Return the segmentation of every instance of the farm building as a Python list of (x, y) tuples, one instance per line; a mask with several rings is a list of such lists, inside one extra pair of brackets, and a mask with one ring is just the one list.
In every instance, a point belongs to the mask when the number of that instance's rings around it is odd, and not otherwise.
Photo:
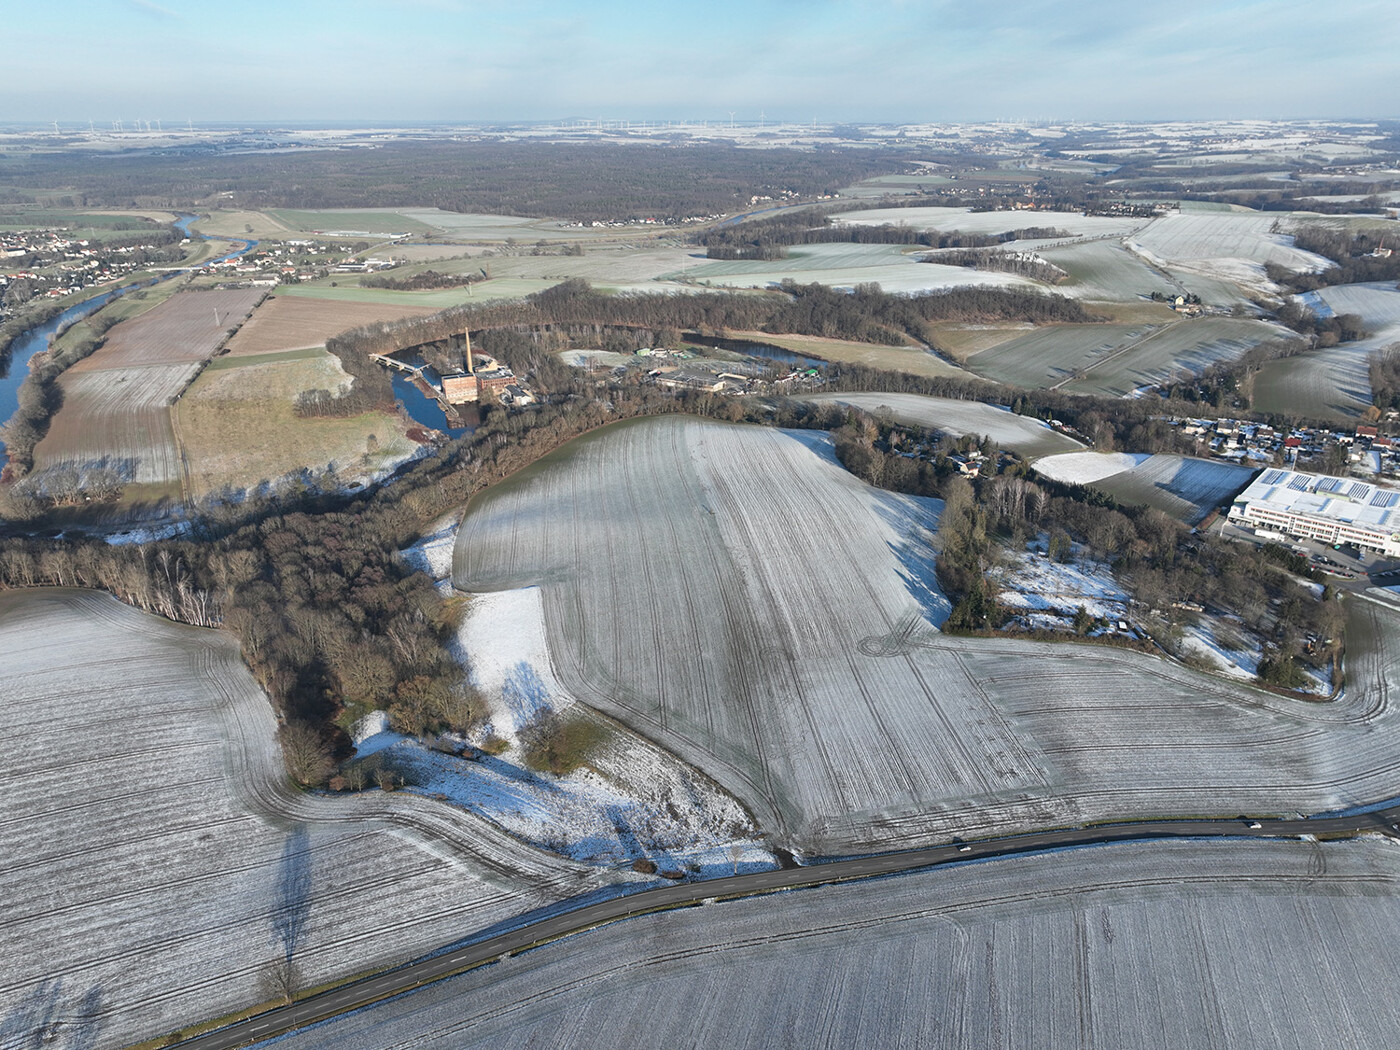
[(1331, 544), (1347, 543), (1390, 556), (1400, 556), (1400, 492), (1355, 480), (1269, 468), (1258, 477), (1234, 500), (1229, 519)]

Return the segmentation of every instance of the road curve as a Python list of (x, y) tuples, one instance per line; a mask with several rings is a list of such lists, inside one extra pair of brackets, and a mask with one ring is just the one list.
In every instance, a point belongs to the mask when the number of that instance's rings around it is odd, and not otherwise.
[(1295, 838), (1303, 836), (1346, 837), (1370, 832), (1395, 835), (1400, 806), (1358, 815), (1326, 818), (1274, 819), (1157, 820), (1052, 830), (917, 850), (840, 859), (799, 867), (664, 886), (584, 906), (513, 930), (380, 973), (171, 1045), (194, 1050), (223, 1050), (246, 1046), (354, 1010), (532, 947), (614, 921), (654, 911), (699, 904), (721, 897), (737, 897), (895, 874), (946, 863), (1120, 841), (1182, 837), (1230, 837)]

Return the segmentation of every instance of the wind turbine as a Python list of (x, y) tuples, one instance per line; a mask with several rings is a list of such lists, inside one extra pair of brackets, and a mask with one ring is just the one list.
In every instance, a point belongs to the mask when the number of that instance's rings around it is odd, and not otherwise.
[(731, 124), (730, 125), (732, 131), (734, 127), (735, 111), (730, 111)]

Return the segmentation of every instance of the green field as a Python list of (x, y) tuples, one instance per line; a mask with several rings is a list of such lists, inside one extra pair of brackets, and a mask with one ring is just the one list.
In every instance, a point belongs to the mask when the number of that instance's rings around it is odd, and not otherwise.
[(1035, 388), (1053, 385), (1070, 379), (1078, 371), (1086, 369), (1096, 360), (1150, 334), (1153, 326), (1117, 324), (1070, 324), (1040, 328), (969, 357), (966, 366), (985, 377), (1024, 388)]
[(257, 354), (234, 356), (225, 355), (212, 359), (205, 368), (204, 372), (214, 372), (243, 367), (292, 361), (320, 359), (325, 357), (326, 351), (321, 346)]
[(329, 279), (278, 288), (278, 295), (355, 302), (363, 302), (425, 307), (437, 309), (469, 303), (500, 299), (520, 298), (560, 283), (556, 280), (518, 278), (502, 278), (460, 288), (424, 291), (398, 291), (387, 289), (361, 287), (354, 283), (358, 278), (352, 274), (337, 277), (333, 288)]
[(338, 211), (271, 209), (267, 214), (292, 229), (301, 231), (344, 232), (351, 236), (402, 233), (430, 234), (436, 232), (436, 228), (392, 209), (354, 209)]

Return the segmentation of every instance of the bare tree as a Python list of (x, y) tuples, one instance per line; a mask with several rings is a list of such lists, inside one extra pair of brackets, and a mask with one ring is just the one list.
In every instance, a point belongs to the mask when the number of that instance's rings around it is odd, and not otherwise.
[(282, 746), (284, 763), (288, 773), (303, 786), (318, 784), (328, 776), (333, 767), (330, 749), (315, 728), (303, 722), (288, 722), (278, 729), (278, 738)]

